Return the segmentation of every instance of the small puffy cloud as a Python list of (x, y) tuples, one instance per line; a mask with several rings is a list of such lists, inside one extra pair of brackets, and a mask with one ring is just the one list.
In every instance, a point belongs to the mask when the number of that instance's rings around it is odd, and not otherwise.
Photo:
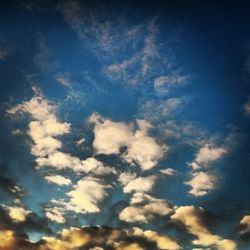
[(161, 173), (164, 175), (169, 176), (173, 175), (176, 171), (175, 170), (171, 168), (166, 168), (168, 169), (164, 169), (160, 170), (160, 174)]
[(105, 166), (104, 165), (101, 161), (99, 161), (93, 157), (91, 157), (84, 160), (80, 163), (82, 164), (81, 168), (80, 168), (76, 170), (84, 172), (88, 174), (99, 175), (116, 174), (116, 170), (115, 169), (111, 167)]
[(100, 212), (99, 203), (101, 202), (108, 196), (107, 189), (111, 188), (111, 186), (109, 185), (104, 184), (103, 182), (98, 179), (91, 177), (86, 177), (79, 181), (78, 181), (73, 190), (67, 193), (67, 196), (71, 197), (70, 198), (69, 205), (71, 210), (72, 210), (78, 213), (96, 213)]
[(28, 214), (32, 212), (28, 210), (23, 209), (25, 208), (19, 207), (7, 207), (9, 215), (12, 220), (16, 222), (21, 222), (25, 221)]
[(135, 193), (131, 199), (129, 206), (125, 208), (121, 211), (119, 215), (119, 219), (128, 223), (148, 223), (153, 220), (160, 216), (165, 216), (170, 214), (174, 211), (166, 201), (162, 199), (158, 199), (146, 194), (142, 193)]
[(123, 190), (125, 193), (138, 192), (146, 192), (151, 191), (154, 185), (157, 178), (156, 176), (152, 175), (153, 176), (144, 177), (140, 177), (133, 179), (129, 182), (128, 183), (123, 189)]
[(44, 177), (46, 181), (48, 181), (50, 183), (56, 184), (60, 186), (63, 185), (69, 185), (71, 184), (71, 180), (62, 176), (58, 175), (49, 175), (51, 176), (46, 176)]
[(0, 250), (9, 250), (14, 249), (15, 245), (16, 245), (16, 241), (14, 232), (10, 230), (2, 230), (4, 231), (0, 231)]
[(47, 208), (45, 209), (46, 213), (45, 214), (48, 219), (57, 223), (61, 224), (65, 223), (65, 218), (64, 218), (62, 209), (57, 207), (52, 207), (54, 208)]
[(250, 215), (246, 215), (241, 219), (240, 224), (240, 226), (244, 227), (240, 230), (239, 234), (240, 233), (241, 234), (250, 233)]
[(201, 196), (205, 195), (215, 188), (216, 186), (216, 178), (213, 174), (209, 174), (205, 172), (196, 172), (192, 174), (192, 179), (186, 182), (187, 185), (191, 186), (191, 190), (189, 190), (189, 193), (195, 196)]
[(171, 214), (171, 219), (178, 222), (183, 224), (190, 233), (194, 235), (194, 236), (198, 238), (194, 240), (191, 242), (195, 245), (208, 247), (206, 246), (215, 246), (220, 250), (236, 250), (237, 248), (236, 244), (235, 242), (231, 240), (223, 239), (219, 236), (212, 234), (207, 228), (203, 222), (203, 221), (205, 214), (204, 210), (201, 208), (197, 208), (193, 206), (181, 206), (176, 208), (175, 212), (172, 216)]
[(135, 131), (132, 126), (125, 123), (119, 122), (114, 122), (110, 120), (102, 118), (96, 114), (94, 114), (90, 117), (89, 121), (95, 124), (94, 131), (95, 139), (94, 137), (93, 146), (97, 154), (119, 154), (122, 147), (126, 147), (126, 151), (123, 155), (123, 158), (128, 162), (132, 164), (136, 163), (140, 165), (143, 170), (148, 170), (155, 166), (163, 155), (166, 148), (159, 145), (154, 138), (148, 135), (148, 131), (151, 126), (147, 121), (143, 120), (137, 120), (137, 124), (139, 129)]
[(189, 164), (194, 170), (198, 169), (202, 167), (206, 167), (210, 164), (217, 160), (221, 159), (226, 153), (227, 155), (227, 149), (222, 147), (214, 147), (211, 145), (207, 144), (200, 148), (200, 149), (196, 156), (195, 160)]

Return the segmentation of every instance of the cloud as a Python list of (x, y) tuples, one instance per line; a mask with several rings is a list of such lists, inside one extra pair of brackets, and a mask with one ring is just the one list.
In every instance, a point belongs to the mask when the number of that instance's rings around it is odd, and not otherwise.
[(125, 193), (138, 192), (146, 192), (151, 191), (154, 185), (157, 178), (156, 176), (152, 175), (153, 176), (143, 177), (138, 177), (134, 179), (133, 179), (125, 186), (124, 186), (123, 190)]
[(172, 89), (185, 83), (187, 79), (187, 76), (181, 75), (177, 73), (173, 75), (160, 76), (154, 79), (154, 88), (157, 93), (161, 95), (166, 94), (168, 94)]
[(173, 210), (168, 203), (164, 200), (155, 198), (147, 194), (146, 194), (140, 192), (136, 193), (135, 193), (131, 199), (129, 206), (125, 208), (121, 211), (119, 215), (119, 219), (128, 223), (148, 223), (161, 216), (165, 216), (170, 214), (174, 211)]
[(238, 232), (242, 235), (243, 234), (250, 233), (250, 215), (247, 215), (243, 216), (243, 217), (240, 222), (240, 226), (243, 228)]
[(85, 172), (85, 173), (98, 176), (99, 175), (104, 175), (115, 174), (118, 172), (113, 168), (108, 166), (104, 166), (104, 164), (100, 161), (99, 161), (93, 157), (90, 157), (85, 160), (82, 161), (82, 165), (80, 170), (79, 168), (79, 171)]
[(181, 206), (176, 208), (175, 212), (172, 216), (171, 214), (171, 219), (178, 222), (183, 224), (188, 231), (198, 239), (196, 239), (191, 242), (195, 245), (208, 247), (206, 246), (215, 246), (220, 250), (236, 250), (237, 248), (236, 244), (235, 242), (231, 240), (223, 239), (219, 236), (212, 234), (207, 228), (203, 222), (205, 214), (204, 210), (201, 208), (197, 208), (193, 206)]
[(136, 173), (130, 172), (124, 172), (120, 174), (118, 180), (123, 186), (126, 186), (128, 183), (136, 178)]
[(50, 183), (56, 184), (60, 186), (63, 185), (69, 185), (71, 184), (71, 180), (62, 176), (58, 175), (49, 175), (51, 176), (46, 176), (44, 177), (46, 181), (48, 181)]
[(45, 208), (46, 213), (45, 214), (48, 219), (57, 223), (61, 224), (65, 223), (66, 220), (65, 219), (63, 215), (63, 210), (62, 208), (54, 207), (52, 208)]
[(160, 170), (160, 173), (164, 174), (162, 175), (170, 176), (174, 174), (175, 174), (176, 171), (174, 169), (170, 168), (168, 168)]
[(16, 222), (21, 222), (26, 220), (28, 214), (32, 212), (28, 210), (23, 209), (25, 208), (19, 207), (7, 207), (9, 215), (12, 220)]
[(122, 147), (126, 147), (126, 151), (123, 155), (124, 160), (131, 164), (138, 163), (143, 170), (147, 170), (153, 168), (158, 162), (163, 155), (166, 147), (161, 146), (156, 142), (155, 138), (148, 135), (148, 130), (152, 127), (147, 121), (143, 120), (137, 120), (137, 124), (139, 128), (135, 132), (132, 126), (125, 123), (119, 122), (114, 122), (110, 120), (102, 118), (102, 117), (96, 114), (94, 114), (90, 117), (89, 121), (95, 124), (94, 133), (95, 137), (93, 142), (93, 146), (97, 154), (119, 154)]
[(77, 213), (96, 213), (100, 212), (99, 203), (103, 201), (108, 195), (107, 190), (111, 188), (111, 186), (105, 184), (100, 180), (96, 178), (90, 177), (84, 177), (83, 179), (78, 181), (74, 188), (75, 189), (71, 191), (66, 194), (70, 199), (68, 208), (71, 210), (75, 211)]
[(166, 100), (152, 100), (148, 99), (141, 101), (140, 105), (139, 106), (139, 114), (144, 118), (151, 121), (156, 121), (168, 118), (174, 114), (175, 115), (180, 109), (185, 99), (181, 98), (173, 97), (175, 98), (169, 98)]
[(186, 182), (187, 185), (191, 186), (191, 190), (189, 190), (189, 193), (197, 197), (205, 195), (216, 187), (216, 176), (215, 178), (214, 174), (209, 174), (205, 172), (196, 172), (192, 174), (192, 178), (191, 180)]
[(200, 148), (198, 152), (194, 161), (189, 164), (194, 170), (198, 169), (202, 167), (206, 167), (213, 163), (213, 162), (218, 160), (225, 156), (228, 152), (226, 148), (222, 147), (215, 147), (209, 144), (205, 144), (204, 146)]

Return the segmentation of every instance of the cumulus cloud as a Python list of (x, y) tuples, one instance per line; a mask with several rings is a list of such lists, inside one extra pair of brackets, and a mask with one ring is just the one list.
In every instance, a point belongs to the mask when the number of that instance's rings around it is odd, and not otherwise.
[(50, 237), (44, 237), (38, 246), (39, 246), (41, 250), (46, 249), (50, 250), (61, 249), (68, 250), (81, 248), (92, 249), (107, 249), (111, 248), (117, 250), (122, 250), (157, 249), (155, 250), (161, 249), (176, 250), (181, 248), (177, 241), (167, 236), (158, 233), (153, 231), (144, 231), (139, 228), (133, 228), (128, 230), (124, 229), (115, 229), (104, 227), (91, 227), (77, 228), (73, 227), (68, 229), (63, 229), (57, 237), (58, 238)]
[(191, 190), (189, 190), (189, 193), (197, 197), (205, 195), (216, 187), (216, 175), (215, 177), (213, 173), (209, 174), (205, 172), (196, 172), (192, 174), (192, 179), (186, 182), (187, 185), (191, 186)]
[(198, 169), (202, 167), (206, 167), (213, 163), (215, 161), (221, 159), (226, 153), (227, 155), (227, 149), (223, 147), (215, 147), (211, 145), (207, 144), (204, 145), (204, 146), (200, 148), (198, 152), (194, 161), (190, 163), (190, 165), (194, 170)]
[(143, 177), (138, 177), (129, 181), (127, 185), (125, 186), (124, 186), (123, 190), (125, 193), (138, 192), (146, 192), (151, 191), (154, 185), (157, 178), (156, 176), (152, 175), (153, 176)]
[(234, 250), (238, 249), (236, 243), (232, 240), (224, 239), (217, 235), (212, 234), (207, 228), (203, 222), (204, 218), (204, 210), (201, 208), (197, 208), (193, 206), (181, 206), (177, 208), (176, 208), (175, 212), (172, 216), (171, 214), (171, 219), (178, 222), (183, 224), (190, 233), (194, 235), (194, 236), (198, 238), (192, 241), (194, 245), (203, 246), (207, 247), (208, 246), (215, 246), (220, 250)]
[(131, 199), (129, 206), (125, 208), (121, 211), (119, 215), (119, 219), (128, 223), (148, 223), (153, 220), (160, 216), (165, 216), (170, 214), (174, 211), (173, 210), (169, 204), (164, 200), (155, 198), (149, 195), (144, 193), (138, 192), (139, 193), (135, 193)]
[(101, 117), (93, 113), (89, 120), (91, 122), (95, 125), (94, 129), (94, 133), (95, 137), (93, 142), (93, 146), (97, 154), (119, 154), (122, 147), (126, 147), (126, 151), (123, 155), (123, 159), (131, 164), (138, 163), (143, 170), (147, 170), (153, 168), (158, 162), (163, 155), (166, 148), (159, 145), (153, 137), (149, 136), (148, 131), (151, 126), (147, 121), (143, 120), (137, 120), (137, 124), (139, 128), (135, 132), (132, 125), (120, 122), (114, 122), (110, 120)]
[(67, 207), (71, 210), (75, 211), (77, 213), (95, 213), (100, 212), (99, 203), (103, 201), (108, 195), (107, 189), (111, 189), (111, 186), (105, 184), (100, 180), (96, 178), (90, 177), (84, 177), (84, 178), (78, 181), (73, 190), (67, 193), (66, 195), (70, 197), (69, 206)]
[(56, 184), (60, 186), (63, 185), (69, 185), (71, 184), (71, 180), (62, 176), (58, 175), (49, 175), (51, 176), (46, 176), (44, 177), (46, 181), (47, 180), (50, 183)]
[(120, 174), (118, 180), (123, 186), (126, 186), (128, 183), (136, 178), (136, 173), (130, 172), (124, 172)]
[(7, 207), (8, 213), (11, 219), (16, 222), (21, 222), (25, 221), (28, 214), (32, 212), (21, 207), (9, 207), (11, 206)]
[(54, 208), (45, 208), (46, 213), (45, 214), (48, 219), (57, 223), (61, 224), (65, 223), (66, 220), (65, 219), (63, 215), (63, 211), (64, 212), (62, 208), (56, 207), (52, 207)]

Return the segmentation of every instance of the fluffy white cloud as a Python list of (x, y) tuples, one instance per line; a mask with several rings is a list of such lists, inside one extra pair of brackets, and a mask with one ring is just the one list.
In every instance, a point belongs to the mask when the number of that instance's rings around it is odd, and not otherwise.
[(100, 180), (96, 178), (90, 177), (86, 177), (79, 181), (78, 181), (73, 190), (67, 193), (66, 195), (70, 197), (70, 199), (68, 209), (74, 211), (78, 213), (95, 213), (100, 212), (99, 203), (101, 202), (108, 196), (107, 189), (111, 188), (111, 186), (110, 185), (106, 185)]
[(165, 174), (163, 175), (169, 176), (173, 175), (176, 171), (174, 169), (170, 168), (168, 168), (160, 170), (160, 173)]
[(58, 175), (49, 175), (51, 176), (46, 176), (44, 177), (46, 181), (48, 181), (50, 183), (56, 184), (60, 186), (63, 185), (69, 185), (71, 184), (71, 180), (62, 176)]
[(45, 214), (48, 219), (57, 223), (61, 224), (65, 223), (65, 219), (63, 215), (63, 211), (62, 209), (57, 207), (52, 207), (54, 208), (47, 208), (45, 209), (46, 213)]
[(155, 166), (163, 155), (166, 148), (159, 145), (154, 138), (148, 135), (148, 131), (151, 126), (149, 123), (144, 120), (137, 120), (137, 124), (139, 129), (134, 132), (133, 127), (125, 123), (110, 121), (112, 120), (105, 119), (93, 113), (89, 120), (95, 124), (94, 131), (95, 137), (93, 142), (93, 146), (97, 154), (119, 154), (122, 147), (126, 147), (126, 151), (123, 156), (126, 161), (132, 164), (136, 163), (140, 165), (143, 170), (147, 170)]
[(227, 153), (227, 149), (222, 147), (214, 147), (211, 145), (207, 144), (200, 148), (200, 149), (196, 156), (195, 160), (189, 164), (195, 170), (200, 168), (201, 167), (207, 167), (208, 165), (221, 158)]
[(16, 222), (20, 222), (25, 221), (28, 214), (32, 212), (21, 207), (7, 207), (8, 213), (12, 220), (14, 220)]
[(91, 157), (81, 162), (81, 168), (77, 169), (76, 170), (84, 172), (88, 174), (97, 175), (104, 175), (111, 174), (115, 174), (118, 172), (113, 168), (108, 166), (104, 166), (104, 164), (93, 157)]
[(123, 186), (125, 186), (131, 181), (136, 178), (136, 173), (130, 172), (124, 172), (120, 174), (118, 180)]
[(157, 178), (156, 176), (152, 175), (153, 176), (143, 177), (138, 177), (129, 181), (127, 185), (123, 188), (123, 190), (125, 193), (138, 192), (146, 192), (151, 191), (154, 185)]
[(153, 220), (159, 216), (164, 216), (168, 215), (173, 212), (173, 210), (168, 203), (164, 200), (155, 198), (147, 194), (146, 194), (140, 192), (136, 193), (135, 193), (131, 199), (129, 206), (125, 208), (121, 211), (119, 215), (119, 219), (128, 223), (148, 223)]
[(197, 239), (193, 240), (193, 244), (195, 245), (204, 246), (215, 246), (220, 250), (236, 250), (237, 248), (236, 244), (235, 242), (231, 240), (223, 239), (219, 236), (212, 234), (202, 222), (203, 221), (204, 211), (202, 208), (197, 208), (193, 206), (181, 206), (176, 209), (174, 214), (172, 216), (171, 214), (171, 219), (182, 223), (190, 233), (197, 237)]
[(187, 185), (191, 186), (191, 190), (189, 190), (189, 193), (195, 196), (201, 196), (205, 195), (216, 187), (216, 178), (213, 174), (209, 174), (205, 172), (196, 172), (192, 174), (192, 178), (191, 180), (186, 182)]

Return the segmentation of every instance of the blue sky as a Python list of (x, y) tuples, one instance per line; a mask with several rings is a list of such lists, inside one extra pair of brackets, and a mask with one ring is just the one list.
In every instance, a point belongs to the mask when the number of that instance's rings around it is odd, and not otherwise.
[(1, 3), (0, 26), (0, 113), (0, 238), (7, 239), (0, 244), (0, 249), (87, 249), (216, 249), (222, 250), (250, 249), (249, 144), (250, 98), (250, 60), (249, 7), (246, 1), (233, 2), (197, 1), (49, 1), (15, 1)]

